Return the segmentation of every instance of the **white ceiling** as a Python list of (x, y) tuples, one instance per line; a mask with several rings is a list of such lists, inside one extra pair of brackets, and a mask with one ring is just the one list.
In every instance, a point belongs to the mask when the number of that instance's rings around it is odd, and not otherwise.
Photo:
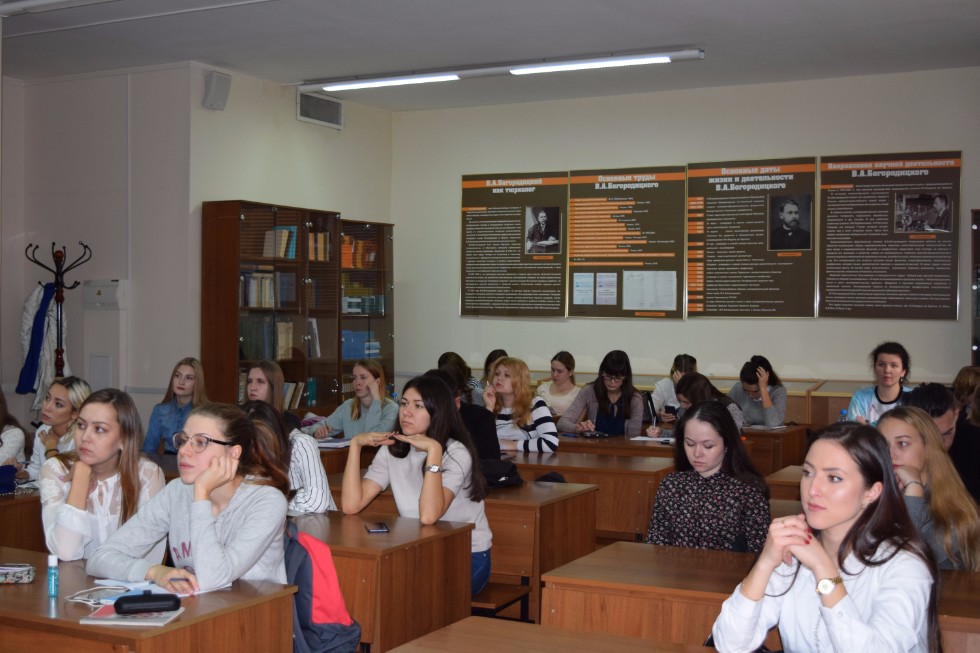
[(440, 0), (103, 0), (98, 4), (3, 18), (2, 74), (25, 81), (106, 70), (193, 61), (287, 84), (332, 78), (638, 50), (698, 46), (707, 50), (704, 61), (599, 71), (483, 78), (431, 85), (335, 93), (338, 97), (395, 111), (481, 105), (972, 66), (980, 66), (980, 0)]

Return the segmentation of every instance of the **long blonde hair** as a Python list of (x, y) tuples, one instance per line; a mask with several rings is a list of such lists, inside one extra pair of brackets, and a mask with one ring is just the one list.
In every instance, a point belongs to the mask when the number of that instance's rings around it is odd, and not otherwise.
[[(352, 364), (352, 372), (354, 367), (361, 367), (368, 371), (378, 382), (381, 406), (383, 408), (386, 401), (391, 401), (387, 394), (388, 391), (385, 373), (383, 367), (378, 361), (370, 359), (359, 359)], [(361, 415), (361, 403), (358, 399), (351, 402), (351, 418), (355, 420), (359, 419)]]
[[(492, 384), (496, 371), (500, 367), (504, 367), (509, 371), (514, 395), (511, 416), (513, 424), (519, 428), (532, 422), (531, 408), (533, 400), (531, 389), (529, 369), (523, 360), (512, 357), (504, 357), (498, 359), (492, 364), (488, 381)], [(499, 414), (504, 406), (502, 400), (496, 402), (493, 411), (495, 415)]]
[[(62, 377), (55, 378), (50, 385), (60, 385), (65, 388), (68, 394), (69, 400), (74, 412), (80, 411), (82, 405), (87, 398), (91, 393), (91, 389), (88, 383), (79, 377), (75, 376)], [(74, 442), (75, 427), (76, 421), (74, 418), (70, 424), (66, 432), (59, 440), (60, 443)]]
[(191, 357), (187, 357), (178, 361), (172, 370), (168, 386), (162, 403), (167, 404), (174, 398), (174, 378), (180, 366), (187, 366), (192, 368), (194, 372), (194, 387), (191, 400), (192, 407), (196, 407), (204, 403), (208, 403), (206, 392), (203, 366), (198, 359)]
[[(943, 545), (947, 555), (957, 568), (973, 571), (980, 571), (978, 551), (980, 544), (980, 519), (975, 502), (967, 491), (958, 473), (943, 446), (941, 434), (928, 413), (914, 406), (900, 406), (883, 415), (878, 423), (890, 419), (900, 420), (916, 430), (923, 442), (925, 449), (925, 459), (923, 470), (927, 476), (929, 490), (928, 503), (934, 525), (943, 538)], [(955, 533), (957, 547), (952, 546)]]

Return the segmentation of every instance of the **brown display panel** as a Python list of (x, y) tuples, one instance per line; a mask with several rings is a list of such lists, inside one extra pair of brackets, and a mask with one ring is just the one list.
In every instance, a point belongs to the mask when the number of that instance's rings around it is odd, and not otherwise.
[(816, 215), (813, 209), (816, 179), (816, 158), (806, 157), (791, 159), (692, 164), (688, 165), (687, 310), (689, 317), (814, 317)]
[(461, 316), (488, 315), (534, 317), (563, 317), (565, 313), (565, 285), (566, 273), (568, 172), (545, 172), (541, 173), (512, 173), (497, 175), (467, 175), (462, 178), (462, 259)]
[(578, 317), (683, 318), (685, 169), (682, 165), (669, 167), (571, 171), (569, 194), (569, 242), (568, 315)]
[(923, 319), (957, 319), (958, 218), (961, 165), (961, 152), (933, 152), (823, 157), (821, 161), (821, 184), (820, 201), (822, 218), (819, 316), (824, 317)]

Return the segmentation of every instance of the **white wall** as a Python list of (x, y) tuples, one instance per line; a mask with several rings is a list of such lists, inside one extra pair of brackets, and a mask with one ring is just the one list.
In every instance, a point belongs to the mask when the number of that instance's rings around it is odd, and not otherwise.
[[(634, 370), (650, 373), (666, 372), (675, 353), (695, 354), (702, 372), (733, 376), (752, 353), (766, 354), (784, 377), (870, 379), (867, 353), (883, 339), (901, 340), (911, 352), (914, 379), (950, 379), (962, 365), (968, 364), (971, 326), (969, 208), (980, 206), (977, 169), (980, 158), (980, 68), (909, 74), (707, 89), (513, 105), (398, 113), (393, 116), (392, 159), (392, 217), (397, 226), (396, 301), (399, 370), (405, 374), (430, 368), (443, 350), (456, 350), (477, 369), (490, 349), (501, 347), (527, 360), (533, 369), (546, 369), (551, 356), (561, 348), (573, 352), (582, 370), (595, 370), (605, 352), (618, 347), (630, 353)], [(954, 322), (821, 319), (708, 319), (661, 321), (610, 319), (540, 319), (460, 318), (460, 177), (464, 174), (651, 166), (706, 161), (938, 150), (963, 150), (963, 172), (960, 208), (960, 319)]]

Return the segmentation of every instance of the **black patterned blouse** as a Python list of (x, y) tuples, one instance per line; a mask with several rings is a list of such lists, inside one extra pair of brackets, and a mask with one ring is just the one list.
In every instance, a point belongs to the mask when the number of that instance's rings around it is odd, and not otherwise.
[(697, 472), (693, 470), (669, 474), (659, 486), (646, 542), (653, 544), (704, 549), (759, 552), (763, 548), (770, 520), (769, 502), (759, 490), (719, 471), (708, 477), (703, 477)]

